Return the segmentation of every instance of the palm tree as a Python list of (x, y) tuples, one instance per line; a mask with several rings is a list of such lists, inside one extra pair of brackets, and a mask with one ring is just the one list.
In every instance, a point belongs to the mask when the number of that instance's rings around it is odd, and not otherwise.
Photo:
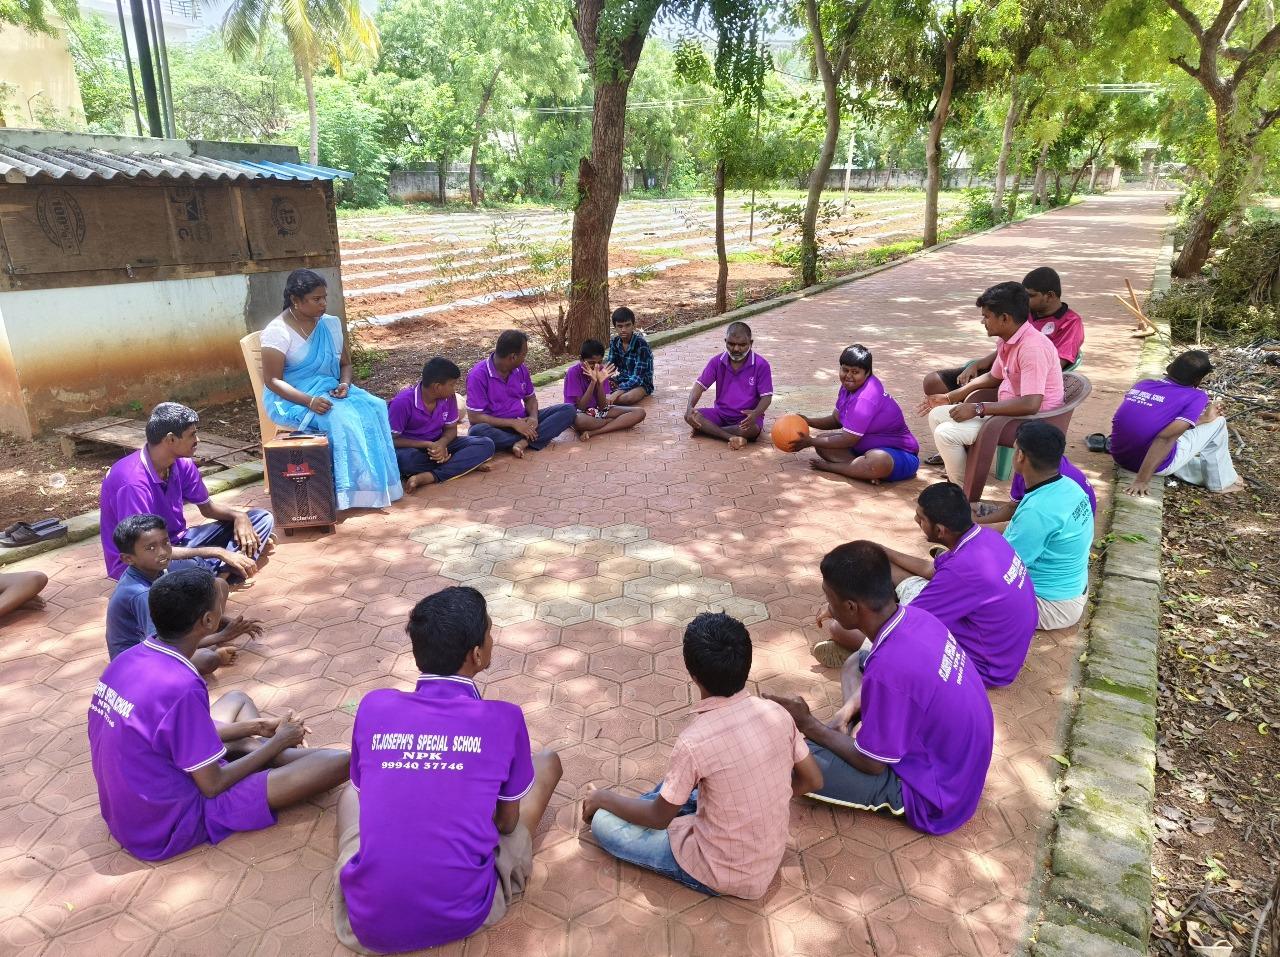
[(274, 25), (278, 24), (292, 53), (297, 71), (303, 82), (307, 100), (310, 126), (309, 161), (313, 165), (318, 163), (318, 120), (314, 84), (314, 70), (327, 63), (340, 72), (343, 63), (376, 54), (379, 44), (377, 28), (372, 19), (361, 9), (359, 0), (233, 0), (222, 19), (222, 38), (233, 59), (238, 60), (253, 54)]

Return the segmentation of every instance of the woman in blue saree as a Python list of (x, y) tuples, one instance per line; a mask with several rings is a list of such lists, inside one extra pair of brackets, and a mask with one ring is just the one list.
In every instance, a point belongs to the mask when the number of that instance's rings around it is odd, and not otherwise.
[(324, 278), (309, 269), (297, 269), (290, 274), (285, 287), (283, 312), (268, 324), (261, 337), (265, 408), (271, 420), (284, 427), (297, 430), (317, 430), (326, 433), (332, 450), (338, 509), (385, 507), (403, 495), (385, 400), (351, 385), (352, 363), (339, 318), (326, 313), (327, 287)]

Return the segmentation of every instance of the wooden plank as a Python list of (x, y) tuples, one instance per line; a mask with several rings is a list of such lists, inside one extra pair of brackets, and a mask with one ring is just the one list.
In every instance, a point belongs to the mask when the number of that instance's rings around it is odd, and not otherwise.
[[(116, 425), (121, 425), (137, 421), (117, 416), (105, 416), (90, 421), (71, 425), (58, 427), (53, 430), (57, 434), (75, 437), (81, 437), (95, 430)], [(137, 423), (141, 427), (146, 427), (141, 423)]]
[(1, 277), (8, 280), (9, 289), (24, 290), (59, 288), (74, 288), (122, 283), (196, 278), (282, 271), (286, 272), (298, 268), (316, 269), (338, 267), (337, 254), (320, 254), (279, 260), (267, 260), (256, 262), (249, 260), (221, 263), (205, 263), (197, 266), (182, 264), (147, 266), (132, 265), (128, 272), (122, 267), (99, 270), (70, 271), (44, 274), (29, 274)]
[(336, 233), (330, 225), (324, 190), (320, 183), (276, 181), (265, 180), (236, 185), (240, 192), (251, 259), (259, 261), (305, 256), (337, 254)]

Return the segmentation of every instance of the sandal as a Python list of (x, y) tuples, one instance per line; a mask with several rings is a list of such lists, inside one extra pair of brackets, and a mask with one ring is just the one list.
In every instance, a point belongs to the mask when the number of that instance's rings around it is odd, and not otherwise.
[(939, 466), (943, 465), (943, 460), (940, 454), (935, 453), (926, 457), (922, 460), (923, 464), (930, 466)]
[(1085, 442), (1088, 449), (1093, 452), (1100, 453), (1110, 453), (1110, 437), (1101, 433), (1092, 433), (1086, 437)]
[(58, 519), (54, 518), (32, 523), (18, 522), (6, 529), (4, 533), (0, 533), (0, 547), (13, 548), (62, 537), (67, 534), (67, 526)]

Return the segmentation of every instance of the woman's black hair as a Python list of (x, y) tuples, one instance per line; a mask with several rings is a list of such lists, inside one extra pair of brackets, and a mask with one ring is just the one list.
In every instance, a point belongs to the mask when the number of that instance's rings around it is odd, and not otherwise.
[(287, 310), (292, 307), (294, 298), (301, 299), (318, 287), (327, 286), (327, 281), (320, 275), (311, 269), (297, 269), (288, 274), (283, 295), (283, 309)]
[(840, 365), (863, 369), (869, 376), (873, 373), (873, 360), (872, 353), (864, 346), (860, 344), (853, 344), (844, 349), (841, 354), (839, 360)]

